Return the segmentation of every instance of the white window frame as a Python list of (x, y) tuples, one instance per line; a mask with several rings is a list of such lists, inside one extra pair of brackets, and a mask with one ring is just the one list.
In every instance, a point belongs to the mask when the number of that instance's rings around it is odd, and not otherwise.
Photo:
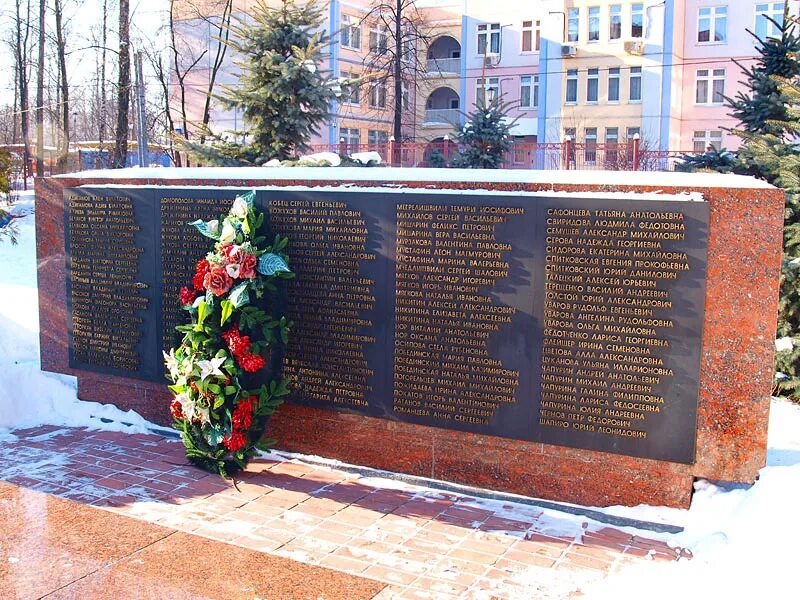
[[(599, 84), (599, 68), (587, 68), (586, 89), (586, 104), (598, 104), (599, 102), (600, 91)], [(591, 99), (590, 94), (590, 89), (593, 82), (594, 84), (594, 99)]]
[[(534, 77), (538, 77), (533, 75), (522, 75), (520, 78), (520, 99), (519, 108), (522, 110), (531, 110), (537, 107), (534, 98)], [(527, 87), (527, 103), (524, 102), (524, 97), (523, 90)]]
[[(576, 105), (578, 102), (578, 86), (579, 80), (578, 69), (569, 69), (566, 74), (565, 97), (565, 105)], [(570, 83), (574, 80), (575, 96), (574, 100), (569, 100), (569, 93)]]
[(384, 130), (380, 130), (368, 129), (368, 138), (367, 143), (369, 147), (378, 147), (387, 145), (389, 136), (388, 132)]
[[(621, 86), (621, 69), (618, 67), (608, 69), (608, 77), (607, 100), (608, 104), (620, 104)], [(611, 99), (611, 84), (612, 80), (616, 80), (616, 99)]]
[(373, 82), (370, 87), (369, 94), (369, 105), (371, 108), (382, 109), (387, 109), (387, 103), (388, 87), (386, 81)]
[[(605, 127), (605, 144), (619, 144), (619, 127)], [(616, 132), (614, 137), (612, 139), (609, 135), (609, 132), (613, 130)]]
[[(350, 15), (343, 14), (341, 17), (341, 22), (340, 43), (343, 48), (360, 51), (361, 47), (361, 24), (356, 18)], [(354, 38), (357, 39), (357, 44), (352, 43)]]
[[(361, 85), (355, 85), (350, 88), (346, 97), (343, 97), (342, 104), (350, 106), (361, 106)], [(357, 73), (348, 71), (342, 73), (342, 76), (348, 79), (357, 79), (359, 74)], [(355, 101), (352, 101), (353, 95), (355, 95)]]
[(408, 81), (403, 80), (401, 83), (401, 109), (405, 111), (409, 110), (411, 107), (411, 89)]
[[(630, 35), (631, 39), (644, 39), (645, 35), (645, 16), (644, 3), (631, 3), (630, 16)], [(634, 17), (639, 16), (641, 20), (641, 35), (634, 35)]]
[[(501, 27), (500, 23), (484, 23), (477, 25), (477, 29), (476, 48), (478, 56), (496, 56), (500, 54), (501, 42)], [(484, 39), (484, 54), (480, 50), (482, 36)], [(496, 41), (496, 50), (493, 49)]]
[[(358, 147), (361, 143), (360, 133), (360, 129), (351, 127), (340, 127), (340, 140), (344, 139), (344, 143), (350, 146), (354, 146)], [(355, 132), (355, 137), (352, 137), (352, 132)], [(350, 141), (354, 139), (354, 142)]]
[[(642, 67), (631, 67), (629, 74), (629, 86), (628, 93), (629, 91), (628, 99), (629, 103), (641, 103), (643, 90), (642, 85)], [(634, 79), (639, 78), (639, 87), (638, 85), (639, 96), (637, 99), (632, 97), (633, 86), (632, 84)]]
[[(374, 24), (370, 26), (369, 35), (369, 51), (372, 53), (384, 53), (388, 51), (388, 28), (383, 24)], [(375, 43), (373, 45), (373, 34)]]
[[(728, 19), (729, 13), (727, 5), (715, 5), (713, 6), (700, 6), (697, 10), (697, 18), (696, 23), (697, 27), (696, 44), (701, 45), (719, 45), (728, 43)], [(709, 40), (704, 41), (700, 40), (700, 26), (701, 20), (709, 20)], [(724, 21), (724, 27), (722, 32), (723, 40), (716, 40), (717, 28), (718, 21)], [(702, 11), (709, 11), (709, 15), (701, 16)]]
[[(487, 77), (485, 87), (484, 84), (484, 79), (480, 78), (476, 79), (476, 103), (482, 99), (485, 105), (499, 98), (500, 92), (500, 77)], [(487, 95), (484, 97), (484, 93)], [(488, 98), (489, 102), (486, 102)]]
[[(696, 70), (695, 75), (695, 104), (706, 106), (720, 106), (724, 103), (725, 85), (726, 69), (707, 69)], [(701, 82), (705, 82), (705, 93), (701, 96), (700, 92)], [(719, 94), (719, 99), (715, 101), (714, 97)]]
[(539, 105), (539, 75), (533, 75), (533, 83), (532, 100), (534, 109), (538, 109)]
[[(599, 43), (601, 38), (601, 13), (600, 6), (590, 6), (588, 9), (588, 30), (587, 39), (588, 43)], [(593, 31), (592, 27), (593, 21), (596, 21), (596, 38), (592, 39)]]
[[(707, 130), (703, 131), (699, 130), (695, 130), (693, 133), (693, 151), (696, 153), (705, 153), (710, 145), (718, 151), (722, 148), (723, 134), (722, 130)], [(703, 143), (701, 150), (697, 143)]]
[[(768, 16), (779, 22), (783, 22), (784, 2), (757, 2), (754, 8), (754, 23), (753, 32), (759, 39), (764, 40), (768, 38), (775, 38), (780, 37), (780, 30), (776, 28), (774, 24), (769, 21), (765, 18), (758, 17)], [(759, 33), (759, 23), (763, 21), (765, 29), (763, 38)], [(762, 9), (759, 7), (766, 7), (766, 9)]]
[[(584, 164), (593, 165), (597, 163), (598, 129), (597, 127), (588, 127), (584, 129)], [(591, 131), (593, 135), (589, 135)]]
[[(539, 20), (529, 19), (522, 22), (520, 41), (520, 54), (531, 54), (540, 52), (541, 36), (541, 21)], [(529, 36), (530, 49), (526, 50), (525, 47), (525, 37), (527, 33)]]
[(637, 126), (632, 127), (626, 127), (626, 137), (627, 141), (632, 142), (635, 135), (639, 135), (641, 140), (641, 127)]
[[(609, 7), (609, 21), (608, 26), (609, 41), (618, 41), (622, 39), (623, 29), (622, 4), (611, 4)], [(613, 27), (615, 18), (618, 18), (619, 22), (619, 34), (617, 37), (613, 37), (612, 27)]]
[[(567, 9), (567, 27), (566, 40), (567, 42), (576, 43), (580, 41), (580, 17), (581, 11), (579, 7), (574, 7)], [(572, 33), (572, 27), (574, 23), (574, 39)]]

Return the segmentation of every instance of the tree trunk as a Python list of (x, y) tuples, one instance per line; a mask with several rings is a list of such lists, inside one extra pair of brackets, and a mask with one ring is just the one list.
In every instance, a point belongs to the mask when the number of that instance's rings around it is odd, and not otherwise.
[(115, 140), (115, 144), (110, 168), (124, 168), (126, 164), (128, 148), (128, 116), (130, 100), (130, 57), (129, 24), (129, 0), (119, 0), (119, 43), (118, 99)]
[[(16, 7), (15, 56), (18, 75), (18, 85), (20, 120), (20, 130), (23, 146), (23, 188), (27, 190), (27, 181), (31, 159), (29, 123), (29, 91), (28, 87), (29, 79), (27, 56), (31, 6), (30, 0), (26, 4), (26, 13), (24, 18), (20, 11), (22, 7), (21, 0), (16, 0)], [(24, 24), (24, 36), (23, 33), (23, 22)]]
[(69, 119), (70, 113), (69, 92), (65, 54), (65, 44), (63, 28), (62, 0), (54, 0), (56, 35), (57, 46), (58, 66), (60, 78), (62, 130), (63, 134), (61, 147), (59, 151), (57, 163), (59, 173), (67, 172), (70, 138), (70, 124)]
[(44, 174), (44, 76), (45, 54), (45, 18), (46, 0), (39, 0), (39, 26), (38, 49), (37, 93), (36, 120), (36, 175), (41, 178)]
[(107, 58), (107, 25), (108, 9), (107, 0), (103, 0), (102, 31), (100, 76), (99, 89), (100, 113), (98, 137), (99, 141), (98, 148), (98, 155), (102, 163), (103, 161), (107, 167), (109, 162), (103, 159), (104, 145), (105, 141), (107, 112), (106, 66)]
[(395, 45), (393, 70), (394, 84), (394, 106), (393, 135), (396, 142), (402, 142), (402, 66), (403, 39), (402, 22), (403, 0), (396, 0), (394, 25), (395, 29), (394, 35), (395, 39)]

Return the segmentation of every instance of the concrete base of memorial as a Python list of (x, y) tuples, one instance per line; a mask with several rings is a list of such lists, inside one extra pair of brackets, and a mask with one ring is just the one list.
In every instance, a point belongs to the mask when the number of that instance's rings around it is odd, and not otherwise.
[(400, 189), (475, 190), (529, 193), (533, 192), (593, 194), (701, 194), (709, 209), (707, 269), (694, 463), (685, 464), (460, 431), (295, 404), (284, 405), (272, 421), (270, 435), (279, 439), (279, 447), (369, 466), (527, 495), (591, 505), (648, 504), (688, 506), (694, 477), (752, 483), (765, 460), (783, 224), (783, 193), (753, 179), (732, 176), (653, 173), (419, 170), (389, 169), (186, 169), (98, 171), (37, 180), (37, 249), (39, 280), (42, 369), (78, 376), (78, 397), (131, 409), (156, 422), (169, 423), (167, 385), (70, 368), (67, 333), (69, 320), (65, 258), (65, 188), (84, 186), (201, 186), (245, 188), (267, 186), (315, 188), (329, 186), (396, 190)]

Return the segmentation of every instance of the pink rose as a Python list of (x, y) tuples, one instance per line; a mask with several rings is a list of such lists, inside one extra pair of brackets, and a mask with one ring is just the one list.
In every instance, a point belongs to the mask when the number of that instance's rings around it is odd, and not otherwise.
[(226, 272), (224, 267), (213, 267), (210, 272), (205, 275), (204, 282), (204, 287), (213, 294), (217, 296), (221, 296), (230, 290), (233, 282), (231, 278)]
[(251, 279), (256, 277), (255, 269), (257, 262), (256, 256), (253, 254), (245, 254), (242, 259), (240, 265), (239, 277), (244, 278), (249, 278)]

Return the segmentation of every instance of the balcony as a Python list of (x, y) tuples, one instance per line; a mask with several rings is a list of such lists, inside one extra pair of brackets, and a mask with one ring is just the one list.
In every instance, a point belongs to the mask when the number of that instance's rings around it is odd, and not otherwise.
[(461, 63), (461, 58), (427, 58), (426, 69), (429, 74), (434, 74), (438, 73), (443, 74), (450, 74), (457, 75), (460, 73)]
[(454, 126), (459, 124), (461, 120), (461, 113), (459, 109), (426, 109), (425, 114), (425, 125), (441, 124)]
[(461, 47), (459, 42), (454, 38), (448, 35), (443, 35), (432, 42), (428, 50), (427, 61), (426, 67), (428, 74), (451, 74), (458, 75), (461, 71)]

